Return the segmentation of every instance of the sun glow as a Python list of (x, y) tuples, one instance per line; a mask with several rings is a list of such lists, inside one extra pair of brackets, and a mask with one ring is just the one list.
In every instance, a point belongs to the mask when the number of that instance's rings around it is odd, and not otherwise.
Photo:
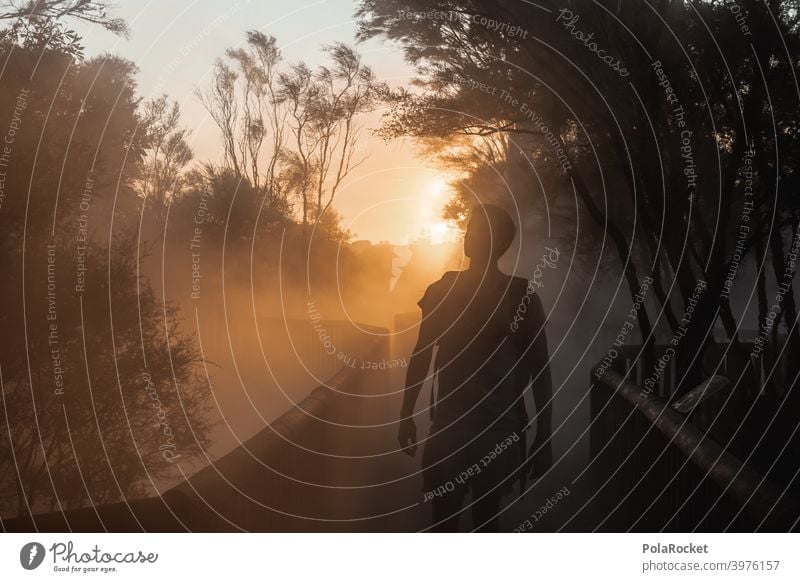
[(458, 229), (451, 221), (443, 220), (442, 215), (445, 206), (453, 194), (447, 177), (441, 176), (433, 180), (428, 187), (422, 208), (423, 226), (422, 236), (434, 244), (441, 244), (454, 241), (458, 238)]

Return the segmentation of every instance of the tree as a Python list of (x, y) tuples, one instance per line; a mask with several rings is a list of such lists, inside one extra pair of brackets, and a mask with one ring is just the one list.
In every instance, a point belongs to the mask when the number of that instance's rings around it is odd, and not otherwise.
[[(275, 38), (256, 31), (247, 31), (245, 48), (231, 49), (226, 50), (227, 62), (221, 59), (216, 60), (211, 87), (204, 92), (198, 89), (197, 94), (217, 125), (222, 135), (225, 164), (233, 170), (236, 175), (245, 178), (257, 189), (263, 190), (270, 198), (280, 198), (283, 194), (278, 174), (278, 164), (285, 141), (285, 127), (286, 111), (280, 106), (276, 95), (278, 70), (281, 61), (281, 54)], [(261, 155), (267, 140), (270, 147)]]
[[(657, 319), (646, 309), (637, 310), (647, 363), (653, 363), (654, 328), (662, 326), (675, 335), (699, 283), (708, 284), (679, 348), (678, 364), (687, 373), (678, 393), (697, 384), (703, 375), (701, 355), (712, 340), (707, 333), (719, 319), (740, 362), (750, 361), (738, 338), (738, 321), (724, 293), (745, 200), (742, 164), (751, 146), (757, 159), (772, 159), (774, 138), (790, 152), (796, 149), (797, 96), (787, 81), (798, 55), (797, 2), (736, 2), (736, 7), (746, 14), (756, 49), (753, 53), (730, 9), (733, 3), (671, 0), (625, 6), (615, 1), (500, 3), (478, 0), (455, 1), (433, 7), (429, 1), (362, 0), (358, 13), (363, 37), (384, 36), (401, 44), (409, 61), (417, 67), (422, 91), (397, 91), (386, 134), (425, 137), (509, 135), (515, 147), (525, 147), (537, 168), (550, 169), (562, 192), (576, 194), (597, 227), (605, 230), (614, 247), (632, 298), (638, 292), (643, 273), (653, 273)], [(789, 216), (773, 215), (774, 197), (759, 179), (758, 209), (742, 246), (746, 253), (769, 232), (785, 233), (793, 222)], [(777, 135), (768, 123), (773, 113), (787, 128)], [(767, 100), (774, 88), (787, 99), (782, 104)], [(789, 177), (793, 170), (786, 166), (773, 172)], [(785, 253), (785, 242), (776, 245), (774, 256)]]
[(57, 52), (79, 58), (83, 57), (83, 49), (79, 35), (65, 24), (71, 19), (100, 26), (113, 33), (127, 37), (128, 27), (124, 20), (110, 15), (108, 9), (110, 3), (104, 0), (2, 0), (0, 4), (0, 21), (11, 21), (11, 25), (0, 32), (0, 44), (14, 44), (31, 49), (41, 49), (45, 47)]
[(0, 94), (0, 124), (4, 132), (0, 210), (0, 258), (6, 283), (0, 291), (2, 409), (0, 420), (0, 510), (3, 515), (106, 503), (157, 491), (163, 478), (174, 478), (179, 463), (193, 459), (207, 444), (210, 427), (200, 357), (190, 337), (181, 331), (176, 307), (160, 303), (138, 269), (140, 252), (130, 231), (138, 226), (137, 189), (149, 136), (135, 92), (134, 65), (111, 55), (80, 62), (69, 53), (4, 45), (0, 51), (5, 66)]
[(166, 208), (170, 200), (176, 193), (180, 193), (185, 183), (184, 172), (193, 157), (193, 153), (187, 142), (188, 131), (180, 126), (180, 109), (177, 102), (169, 103), (166, 94), (156, 98), (145, 101), (143, 108), (143, 118), (142, 123), (145, 128), (147, 144), (139, 189), (145, 200), (145, 209), (150, 219), (159, 229), (164, 227)]
[(227, 61), (220, 59), (215, 64), (213, 80), (208, 90), (196, 92), (221, 132), (226, 166), (272, 199), (294, 193), (302, 203), (302, 224), (305, 232), (310, 222), (317, 225), (331, 205), (345, 178), (362, 160), (356, 159), (360, 128), (357, 117), (375, 108), (383, 87), (376, 82), (373, 71), (363, 63), (359, 54), (352, 48), (340, 43), (325, 47), (324, 52), (331, 62), (331, 66), (321, 66), (314, 70), (302, 62), (284, 68), (275, 38), (252, 30), (247, 35), (246, 48), (226, 50)]
[(307, 224), (307, 213), (310, 206), (314, 208), (314, 225), (318, 224), (331, 205), (339, 188), (349, 173), (364, 160), (355, 160), (359, 135), (358, 116), (371, 110), (377, 103), (382, 86), (377, 83), (372, 69), (362, 64), (360, 55), (346, 44), (336, 43), (323, 49), (332, 62), (332, 67), (322, 66), (312, 73), (303, 63), (293, 68), (292, 73), (282, 75), (279, 98), (288, 105), (290, 116), (294, 121), (290, 128), (295, 138), (295, 163), (306, 178), (299, 190), (303, 199), (304, 216), (303, 225)]

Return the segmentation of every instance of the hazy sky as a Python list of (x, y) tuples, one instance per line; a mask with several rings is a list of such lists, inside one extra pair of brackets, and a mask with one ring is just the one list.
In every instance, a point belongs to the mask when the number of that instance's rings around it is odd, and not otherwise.
[[(337, 40), (352, 43), (356, 27), (352, 15), (357, 3), (345, 0), (241, 0), (233, 2), (215, 2), (211, 0), (160, 1), (122, 0), (115, 5), (114, 14), (127, 20), (131, 33), (129, 39), (119, 38), (96, 27), (76, 27), (83, 34), (87, 57), (108, 51), (130, 59), (138, 65), (139, 94), (148, 97), (166, 93), (181, 104), (183, 123), (192, 130), (191, 140), (196, 160), (219, 160), (221, 153), (217, 130), (193, 93), (195, 87), (207, 85), (214, 61), (228, 47), (242, 44), (245, 29), (257, 29), (277, 37), (286, 61), (305, 60), (311, 64), (320, 63), (320, 46)], [(343, 215), (344, 224), (359, 238), (403, 244), (436, 222), (442, 201), (441, 174), (416, 156), (410, 144), (398, 142), (386, 144), (364, 131), (365, 149), (370, 158), (355, 171), (338, 195), (335, 205)], [(405, 85), (411, 72), (397, 48), (381, 42), (370, 42), (359, 46), (366, 62), (373, 67), (378, 77), (392, 84)], [(378, 116), (369, 116), (364, 125), (375, 125)]]

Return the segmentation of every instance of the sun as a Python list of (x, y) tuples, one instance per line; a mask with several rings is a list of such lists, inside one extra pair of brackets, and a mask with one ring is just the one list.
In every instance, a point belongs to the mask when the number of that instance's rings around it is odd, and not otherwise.
[(452, 221), (442, 219), (443, 209), (452, 196), (452, 192), (448, 177), (438, 176), (428, 185), (421, 210), (423, 222), (423, 236), (433, 244), (441, 244), (454, 241), (458, 238), (458, 230)]
[(446, 242), (451, 242), (455, 240), (457, 236), (457, 231), (451, 223), (447, 221), (440, 221), (442, 222), (433, 223), (428, 226), (426, 234), (427, 236), (433, 244), (442, 244)]
[(440, 202), (450, 193), (450, 187), (447, 178), (442, 176), (437, 178), (431, 182), (429, 189), (430, 193), (435, 201)]

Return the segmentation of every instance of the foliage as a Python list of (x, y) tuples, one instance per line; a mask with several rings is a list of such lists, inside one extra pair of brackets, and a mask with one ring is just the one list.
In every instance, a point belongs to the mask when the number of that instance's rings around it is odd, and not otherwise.
[(175, 476), (174, 462), (190, 460), (207, 442), (210, 429), (200, 369), (201, 361), (191, 338), (180, 330), (177, 308), (160, 303), (139, 270), (139, 250), (129, 230), (136, 226), (137, 185), (141, 180), (141, 165), (152, 131), (141, 131), (143, 120), (135, 92), (134, 65), (111, 55), (77, 63), (71, 54), (14, 47), (1, 51), (5, 66), (0, 94), (1, 126), (5, 136), (0, 213), (0, 261), (7, 284), (0, 289), (0, 325), (4, 331), (0, 351), (3, 403), (0, 425), (0, 510), (3, 514), (75, 507), (149, 494), (161, 479)]
[(0, 4), (0, 21), (11, 21), (10, 27), (0, 31), (0, 44), (8, 47), (16, 45), (27, 49), (36, 50), (46, 49), (77, 58), (83, 58), (83, 48), (79, 35), (66, 25), (69, 20), (73, 20), (98, 25), (113, 33), (127, 37), (128, 29), (124, 20), (110, 16), (108, 12), (109, 1), (101, 0), (2, 0)]
[(358, 117), (375, 107), (383, 88), (375, 79), (373, 71), (362, 63), (360, 55), (352, 48), (339, 42), (323, 48), (331, 64), (312, 69), (302, 61), (285, 67), (275, 38), (256, 31), (248, 31), (246, 48), (230, 49), (226, 52), (227, 60), (219, 59), (215, 65), (213, 79), (208, 89), (197, 93), (220, 130), (225, 153), (225, 165), (274, 199), (293, 194), (301, 201), (303, 230), (311, 221), (315, 226), (325, 216), (345, 178), (362, 161), (356, 157), (360, 132)]
[[(745, 198), (743, 163), (752, 147), (757, 170), (755, 210), (744, 245), (745, 255), (759, 240), (773, 238), (774, 276), (783, 274), (788, 233), (797, 227), (795, 172), (798, 150), (796, 86), (789, 82), (800, 53), (797, 2), (737, 1), (751, 29), (754, 50), (731, 12), (732, 2), (662, 0), (651, 5), (576, 0), (571, 2), (499, 3), (486, 0), (457, 0), (435, 4), (422, 0), (362, 0), (359, 11), (362, 38), (383, 36), (399, 43), (419, 73), (418, 90), (396, 90), (384, 133), (443, 139), (457, 134), (482, 138), (505, 133), (546, 175), (548, 191), (578, 197), (585, 212), (612, 243), (632, 297), (638, 292), (643, 272), (652, 272), (658, 308), (655, 323), (646, 309), (637, 312), (651, 362), (655, 325), (677, 332), (683, 312), (700, 280), (709, 283), (680, 348), (679, 365), (688, 368), (684, 389), (700, 381), (702, 364), (696, 356), (710, 342), (708, 331), (719, 318), (742, 362), (748, 361), (738, 339), (737, 320), (723, 290), (731, 265)], [(793, 296), (782, 306), (790, 336), (797, 343)], [(594, 46), (624, 62), (626, 76), (600, 60)], [(593, 37), (582, 43), (565, 26), (565, 21)], [(524, 33), (510, 34), (510, 28), (484, 26), (481, 22), (508, 23)], [(674, 100), (668, 99), (663, 78), (674, 92)], [(772, 127), (772, 118), (780, 120), (779, 132)]]

